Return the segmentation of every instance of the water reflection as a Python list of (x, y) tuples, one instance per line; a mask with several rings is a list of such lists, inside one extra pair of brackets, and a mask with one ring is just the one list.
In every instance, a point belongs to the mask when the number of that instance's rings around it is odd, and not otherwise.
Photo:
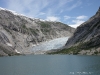
[(19, 56), (5, 57), (1, 57), (0, 60), (0, 75), (100, 75), (100, 56), (87, 56), (71, 55), (29, 55), (25, 56)]

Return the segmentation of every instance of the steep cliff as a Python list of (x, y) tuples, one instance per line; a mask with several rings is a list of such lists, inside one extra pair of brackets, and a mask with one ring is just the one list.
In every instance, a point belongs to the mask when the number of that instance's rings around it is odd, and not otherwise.
[(82, 24), (78, 27), (77, 28), (71, 38), (70, 37), (66, 44), (64, 48), (61, 50), (57, 52), (54, 53), (58, 53), (73, 54), (86, 54), (87, 55), (100, 54), (100, 7), (99, 9), (94, 16), (89, 19), (89, 20)]
[[(92, 43), (87, 46), (94, 44), (93, 45), (94, 47), (98, 45), (97, 42), (100, 43), (100, 40), (99, 42), (98, 37), (100, 37), (100, 7), (96, 14), (87, 21), (78, 27), (71, 38), (70, 38), (66, 44), (67, 47), (70, 47), (81, 42), (84, 43), (85, 42), (89, 42), (89, 41)], [(93, 43), (94, 40), (95, 43)]]
[(34, 19), (26, 17), (27, 16), (20, 15), (12, 11), (6, 9), (0, 8), (0, 55), (12, 55), (17, 53), (17, 54), (19, 53), (24, 54), (22, 53), (27, 54), (28, 54), (32, 53), (31, 48), (33, 47), (34, 49), (34, 45), (36, 45), (42, 42), (43, 42), (57, 38), (69, 36), (71, 36), (75, 29), (70, 27), (67, 25), (60, 22), (42, 21), (44, 20), (38, 19)]

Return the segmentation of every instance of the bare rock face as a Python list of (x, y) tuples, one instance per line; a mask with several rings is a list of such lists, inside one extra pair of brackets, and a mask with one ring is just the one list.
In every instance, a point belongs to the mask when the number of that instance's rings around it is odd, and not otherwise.
[(72, 46), (75, 47), (73, 46), (79, 47), (80, 50), (85, 50), (83, 49), (88, 50), (92, 49), (96, 50), (100, 48), (100, 7), (96, 14), (87, 21), (78, 27), (75, 31), (71, 38), (69, 38), (68, 42), (66, 44), (65, 48), (71, 48)]
[(0, 9), (0, 55), (8, 55), (21, 54), (25, 53), (23, 54), (29, 54), (33, 52), (31, 50), (32, 46), (36, 45), (42, 42), (43, 42), (57, 38), (71, 36), (75, 29), (70, 27), (67, 25), (60, 22), (43, 21), (39, 19), (35, 19), (29, 18), (25, 16), (17, 14), (11, 11), (1, 8)]

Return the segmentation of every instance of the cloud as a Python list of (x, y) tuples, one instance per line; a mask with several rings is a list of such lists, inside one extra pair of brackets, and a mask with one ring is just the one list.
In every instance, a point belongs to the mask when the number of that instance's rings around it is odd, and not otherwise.
[(75, 0), (76, 2), (66, 10), (70, 11), (75, 8), (81, 5), (83, 3), (79, 0), (77, 1)]
[[(64, 16), (64, 19), (67, 20), (68, 20), (68, 22), (67, 22), (69, 26), (76, 28), (83, 23), (88, 19), (88, 16), (82, 15), (75, 17), (68, 16)], [(69, 20), (69, 18), (70, 19), (70, 23)]]
[(66, 20), (72, 18), (69, 16), (64, 16), (65, 21)]
[(60, 21), (60, 18), (58, 17), (53, 16), (49, 16), (49, 18), (48, 16), (46, 20), (49, 21)]
[(41, 12), (40, 11), (39, 15), (45, 15), (47, 13)]
[(69, 24), (69, 26), (76, 28), (80, 25), (86, 21), (82, 20), (72, 20), (72, 23), (75, 23), (73, 24)]
[[(67, 16), (63, 16), (67, 13), (65, 12), (68, 12), (81, 5), (82, 4), (81, 0), (8, 0), (7, 2), (7, 6), (6, 8), (17, 12), (18, 13), (23, 14), (29, 17), (36, 18), (38, 18), (50, 21), (64, 21), (64, 23), (66, 19), (68, 22), (69, 18), (70, 20), (72, 19), (76, 19), (76, 16), (75, 18), (73, 17)], [(76, 23), (74, 22), (73, 21), (71, 25), (74, 24), (76, 25), (77, 24), (77, 25), (80, 24), (80, 23), (82, 19), (81, 19), (79, 23), (79, 21)], [(77, 19), (77, 20), (80, 19), (78, 16)]]
[(82, 15), (80, 16), (74, 17), (68, 16), (64, 16), (65, 21), (66, 20), (71, 19), (83, 20), (87, 19), (88, 17), (89, 16)]
[(48, 0), (9, 0), (8, 3), (8, 4), (7, 8), (11, 10), (17, 11), (19, 13), (24, 14), (31, 17), (36, 17), (41, 14), (39, 13), (42, 12), (43, 9), (48, 6), (48, 2), (49, 4)]
[(88, 17), (86, 16), (83, 15), (76, 17), (76, 19), (81, 19), (79, 20), (85, 19)]
[[(76, 0), (76, 2), (73, 1), (75, 0), (8, 0), (7, 3), (7, 8), (11, 10), (15, 11), (21, 14), (23, 14), (30, 17), (43, 18), (44, 19), (48, 16), (54, 16), (58, 14), (60, 14), (64, 12), (68, 9), (69, 11), (73, 9), (81, 4), (80, 0)], [(69, 4), (72, 3), (71, 5)], [(45, 13), (47, 14), (44, 14)]]
[(75, 19), (71, 21), (71, 24), (69, 24), (70, 26), (76, 28), (87, 20), (88, 16), (83, 15), (75, 17), (71, 17), (71, 18)]

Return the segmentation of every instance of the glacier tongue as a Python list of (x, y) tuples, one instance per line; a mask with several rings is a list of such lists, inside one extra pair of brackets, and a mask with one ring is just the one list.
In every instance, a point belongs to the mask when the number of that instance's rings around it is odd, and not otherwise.
[(41, 52), (50, 50), (54, 49), (58, 49), (64, 46), (69, 37), (62, 37), (64, 38), (59, 38), (49, 41), (45, 42), (33, 47), (32, 50), (33, 52), (34, 50), (34, 53), (40, 52), (37, 54), (41, 54)]

